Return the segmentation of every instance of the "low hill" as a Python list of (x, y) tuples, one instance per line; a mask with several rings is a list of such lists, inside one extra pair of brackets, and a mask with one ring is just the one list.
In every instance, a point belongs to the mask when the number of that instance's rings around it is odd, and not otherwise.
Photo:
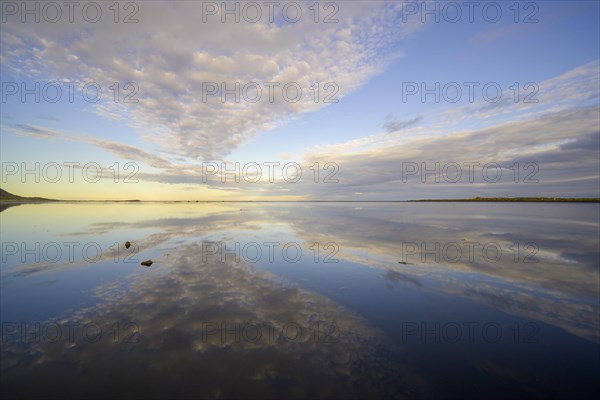
[(46, 198), (36, 197), (26, 197), (15, 195), (4, 190), (0, 188), (0, 201), (5, 202), (36, 202), (57, 201), (55, 200)]

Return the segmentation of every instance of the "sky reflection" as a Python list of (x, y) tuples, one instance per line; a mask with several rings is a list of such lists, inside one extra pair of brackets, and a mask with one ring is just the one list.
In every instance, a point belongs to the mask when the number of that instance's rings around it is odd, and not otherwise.
[[(511, 383), (497, 395), (509, 395), (513, 389), (534, 394), (561, 372), (560, 365), (578, 362), (577, 376), (552, 388), (557, 393), (572, 392), (574, 381), (583, 391), (591, 382), (582, 367), (598, 368), (597, 354), (599, 341), (598, 266), (598, 206), (594, 204), (366, 204), (356, 205), (250, 204), (149, 204), (91, 204), (23, 205), (2, 211), (2, 390), (8, 394), (16, 391), (40, 398), (48, 387), (75, 381), (65, 394), (108, 395), (116, 389), (124, 396), (142, 393), (151, 397), (199, 392), (209, 397), (230, 397), (242, 392), (251, 397), (426, 397), (440, 394), (440, 388), (460, 392), (459, 381), (448, 383), (452, 371), (499, 385), (507, 378)], [(51, 263), (41, 249), (38, 263), (25, 249), (44, 248), (49, 243), (97, 243), (103, 252), (92, 260), (80, 251)], [(501, 258), (476, 251), (470, 256), (442, 251), (461, 241), (502, 250)], [(72, 338), (61, 332), (60, 340), (47, 340), (52, 327), (79, 324)], [(139, 266), (140, 260), (154, 260), (151, 268)], [(36, 323), (41, 324), (39, 340), (35, 340)], [(128, 239), (133, 244), (128, 253), (123, 245)], [(527, 251), (515, 254), (515, 243)], [(501, 330), (495, 339), (488, 329)], [(570, 354), (558, 349), (567, 344)], [(110, 389), (101, 385), (113, 379)], [(17, 252), (6, 244), (17, 243)], [(453, 340), (457, 328), (462, 337)], [(26, 385), (33, 378), (39, 385)]]

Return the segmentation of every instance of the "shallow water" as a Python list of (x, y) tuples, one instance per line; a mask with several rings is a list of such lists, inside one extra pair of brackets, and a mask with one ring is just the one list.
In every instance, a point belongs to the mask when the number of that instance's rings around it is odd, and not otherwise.
[[(600, 210), (598, 204), (482, 203), (137, 203), (65, 203), (13, 206), (2, 211), (1, 320), (2, 324), (1, 395), (79, 397), (167, 397), (276, 398), (287, 397), (357, 398), (554, 397), (587, 397), (600, 389), (595, 375), (600, 365), (599, 278)], [(154, 261), (150, 268), (139, 265), (145, 259)]]

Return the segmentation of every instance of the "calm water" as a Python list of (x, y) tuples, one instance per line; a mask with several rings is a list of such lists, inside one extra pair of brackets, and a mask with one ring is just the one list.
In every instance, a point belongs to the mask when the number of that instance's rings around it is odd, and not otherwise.
[[(56, 204), (15, 206), (2, 210), (1, 319), (2, 324), (1, 395), (32, 397), (65, 397), (352, 398), (445, 398), (468, 397), (497, 398), (583, 398), (600, 391), (596, 375), (600, 367), (599, 276), (599, 206), (595, 204), (416, 203), (292, 204), (181, 204), (145, 203), (141, 204)], [(153, 260), (151, 267), (140, 266), (144, 260)]]

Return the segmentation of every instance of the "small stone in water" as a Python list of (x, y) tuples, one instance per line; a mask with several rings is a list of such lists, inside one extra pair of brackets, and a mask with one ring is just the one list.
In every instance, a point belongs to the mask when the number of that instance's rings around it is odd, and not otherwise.
[(141, 265), (149, 267), (153, 264), (153, 261), (151, 260), (147, 260), (142, 262), (141, 261)]

